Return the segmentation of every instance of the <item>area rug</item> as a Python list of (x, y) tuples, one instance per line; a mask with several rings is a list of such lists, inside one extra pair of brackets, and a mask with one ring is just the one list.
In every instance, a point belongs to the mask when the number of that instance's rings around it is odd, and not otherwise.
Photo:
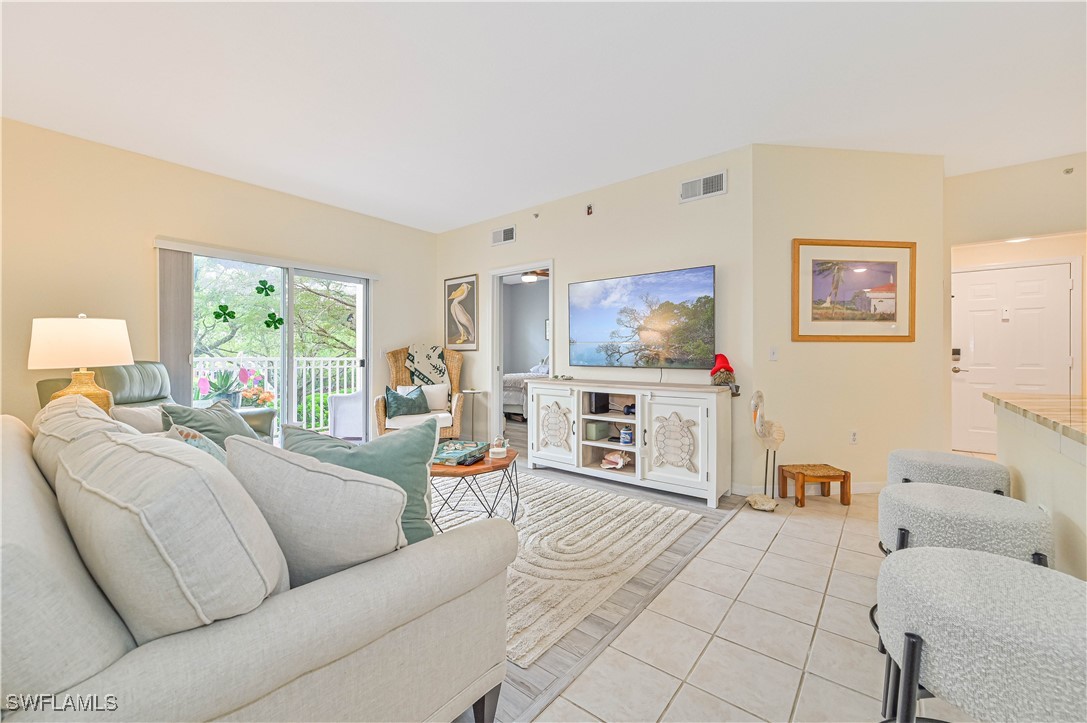
[[(520, 542), (518, 555), (508, 572), (507, 658), (520, 667), (527, 667), (701, 519), (701, 515), (668, 506), (522, 473), (519, 480), (520, 500), (516, 524)], [(479, 501), (470, 493), (460, 498), (456, 511), (443, 509), (436, 519), (444, 531), (486, 516)], [(499, 473), (479, 478), (488, 500), (493, 500), (501, 478)], [(449, 496), (457, 479), (437, 479), (435, 485), (444, 498)], [(506, 494), (497, 512), (508, 519), (510, 500)], [(436, 511), (441, 501), (435, 494)]]

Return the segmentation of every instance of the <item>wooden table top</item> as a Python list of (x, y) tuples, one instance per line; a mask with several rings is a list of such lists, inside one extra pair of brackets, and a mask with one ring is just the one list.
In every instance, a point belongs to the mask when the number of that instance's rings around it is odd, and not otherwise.
[(518, 456), (516, 449), (508, 448), (506, 458), (491, 459), (489, 451), (483, 459), (471, 465), (446, 465), (432, 464), (431, 469), (431, 477), (443, 477), (450, 478), (472, 476), (504, 470), (508, 468)]

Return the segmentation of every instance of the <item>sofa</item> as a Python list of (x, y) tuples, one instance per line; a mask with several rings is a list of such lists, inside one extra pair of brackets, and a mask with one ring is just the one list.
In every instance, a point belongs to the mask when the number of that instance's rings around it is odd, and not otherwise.
[[(17, 417), (0, 417), (2, 441), (2, 594), (0, 699), (8, 710), (4, 720), (73, 720), (146, 721), (201, 720), (274, 721), (301, 720), (450, 721), (472, 706), (478, 720), (493, 720), (499, 687), (505, 674), (506, 569), (517, 553), (516, 532), (507, 521), (495, 519), (469, 524), (264, 599), (250, 612), (158, 638), (139, 645), (84, 564), (52, 490), (32, 456), (33, 432)], [(71, 695), (85, 710), (12, 710), (13, 696), (51, 694), (58, 703)]]
[[(165, 366), (161, 362), (147, 361), (137, 361), (131, 365), (89, 368), (95, 373), (95, 382), (102, 388), (112, 392), (114, 406), (129, 407), (141, 407), (156, 406), (166, 403), (173, 403), (169, 376)], [(277, 413), (276, 409), (251, 407), (238, 409), (239, 413), (264, 441), (271, 441), (274, 431), (274, 422)], [(36, 386), (40, 404), (44, 409), (53, 394), (70, 385), (70, 378), (53, 378), (38, 381)]]

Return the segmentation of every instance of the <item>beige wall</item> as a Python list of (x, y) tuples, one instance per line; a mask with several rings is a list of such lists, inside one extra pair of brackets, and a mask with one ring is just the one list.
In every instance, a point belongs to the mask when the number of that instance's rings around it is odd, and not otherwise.
[[(774, 146), (754, 146), (754, 228), (756, 385), (767, 394), (767, 415), (785, 426), (786, 438), (778, 463), (823, 462), (851, 470), (855, 484), (885, 481), (887, 452), (898, 447), (949, 449), (949, 382), (944, 363), (949, 352), (949, 319), (945, 302), (949, 286), (948, 260), (942, 237), (942, 161), (941, 157)], [(915, 343), (791, 342), (791, 243), (794, 238), (912, 241), (917, 243)], [(848, 444), (849, 430), (859, 431), (859, 444)], [(778, 347), (779, 362), (767, 361), (771, 347)]]
[[(489, 389), (492, 358), (491, 270), (554, 258), (553, 373), (588, 378), (612, 378), (654, 382), (661, 378), (660, 370), (569, 368), (567, 287), (570, 282), (711, 264), (716, 266), (717, 304), (716, 326), (718, 350), (730, 356), (745, 397), (733, 404), (733, 466), (751, 467), (750, 425), (742, 408), (752, 389), (753, 369), (752, 349), (751, 152), (748, 148), (709, 157), (442, 234), (439, 238), (439, 278), (478, 273), (480, 277), (480, 351), (466, 353), (465, 384)], [(724, 170), (728, 171), (728, 194), (685, 204), (677, 203), (680, 182)], [(490, 230), (515, 223), (519, 239), (511, 245), (490, 247)], [(707, 371), (665, 370), (664, 381), (709, 383)], [(477, 404), (478, 429), (483, 430), (484, 408), (496, 402), (490, 393)], [(586, 215), (586, 204), (593, 204), (593, 215)]]
[[(1080, 280), (1087, 280), (1087, 232), (1081, 232), (1033, 238), (1026, 242), (1010, 244), (1003, 242), (958, 245), (951, 248), (951, 265), (952, 271), (995, 265), (1065, 258), (1079, 258)], [(1087, 390), (1087, 365), (1082, 364), (1087, 358), (1087, 334), (1082, 334), (1082, 344), (1080, 352), (1080, 366), (1083, 371), (1080, 390)], [(1080, 283), (1081, 313), (1087, 313), (1087, 283)]]
[[(746, 405), (756, 387), (768, 394), (767, 415), (785, 425), (788, 436), (778, 461), (828, 462), (851, 469), (858, 483), (883, 481), (888, 450), (901, 446), (948, 448), (948, 383), (942, 369), (949, 342), (944, 300), (948, 281), (946, 253), (942, 241), (942, 160), (934, 157), (765, 146), (754, 146), (689, 163), (440, 235), (440, 276), (480, 273), (482, 350), (465, 355), (468, 385), (489, 387), (491, 324), (488, 271), (552, 257), (555, 261), (554, 372), (582, 377), (657, 381), (660, 371), (568, 368), (566, 290), (569, 282), (704, 264), (717, 265), (717, 347), (732, 359), (744, 396), (733, 401), (733, 477), (737, 492), (762, 487), (763, 458), (752, 432)], [(791, 241), (794, 236), (918, 241), (918, 341), (910, 344), (796, 344), (790, 343)], [(729, 170), (729, 194), (682, 205), (676, 202), (679, 182), (724, 169)], [(519, 240), (509, 246), (489, 247), (490, 230), (516, 222)], [(705, 372), (665, 370), (664, 381), (706, 382)], [(846, 445), (849, 429), (860, 431), (860, 445)], [(767, 362), (770, 345), (779, 347), (780, 362)], [(593, 204), (593, 216), (584, 215), (588, 203)]]
[[(944, 236), (951, 245), (1080, 231), (1087, 228), (1087, 152), (947, 178), (944, 185), (945, 205)], [(1064, 174), (1066, 168), (1074, 168), (1073, 174)]]
[(153, 238), (163, 235), (211, 245), (381, 275), (373, 285), (375, 386), (382, 389), (388, 375), (382, 352), (418, 338), (434, 338), (439, 332), (434, 235), (414, 229), (5, 119), (3, 123), (3, 157), (2, 386), (3, 412), (29, 419), (38, 408), (34, 380), (58, 375), (54, 372), (28, 372), (25, 365), (32, 317), (86, 315), (127, 319), (136, 359), (157, 359), (157, 269)]

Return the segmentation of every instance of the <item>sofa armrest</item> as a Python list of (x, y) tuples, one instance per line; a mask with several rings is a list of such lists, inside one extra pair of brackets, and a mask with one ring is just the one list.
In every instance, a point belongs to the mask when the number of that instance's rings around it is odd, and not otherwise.
[(274, 434), (274, 422), (278, 410), (273, 408), (253, 407), (244, 407), (237, 410), (253, 430), (262, 435), (270, 437)]
[(82, 720), (210, 720), (237, 710), (305, 674), (338, 660), (405, 624), (503, 574), (517, 553), (517, 534), (510, 522), (496, 518), (469, 524), (268, 599), (247, 614), (155, 640), (133, 650), (102, 672), (58, 695), (116, 695), (117, 710), (37, 714), (21, 711), (5, 717), (11, 720), (59, 719)]

